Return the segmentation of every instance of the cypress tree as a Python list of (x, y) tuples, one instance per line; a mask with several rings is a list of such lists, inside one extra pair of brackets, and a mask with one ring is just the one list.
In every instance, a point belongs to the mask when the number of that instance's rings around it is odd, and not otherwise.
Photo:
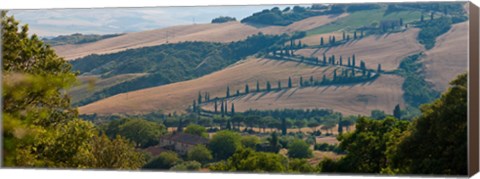
[(302, 48), (302, 44), (300, 39), (298, 42), (297, 48)]
[(283, 117), (282, 118), (282, 123), (281, 127), (282, 131), (282, 135), (286, 135), (287, 133), (286, 119)]
[(228, 115), (228, 102), (229, 101), (225, 100), (224, 111), (225, 115), (229, 116)]
[(335, 81), (337, 76), (337, 69), (335, 69), (334, 72), (333, 77), (334, 82)]
[(224, 108), (224, 100), (222, 100), (221, 105), (221, 117), (223, 118), (225, 113)]
[(196, 108), (197, 104), (196, 106), (196, 102), (197, 101), (193, 100), (192, 107), (192, 111), (195, 112), (196, 112)]
[(323, 56), (323, 64), (326, 65), (327, 63), (326, 59), (326, 55), (324, 53)]
[(280, 90), (281, 88), (281, 82), (280, 79), (277, 83), (278, 88), (276, 89)]
[(320, 42), (320, 46), (323, 46), (324, 44), (324, 39), (325, 38), (321, 37)]
[(227, 98), (231, 97), (230, 96), (230, 90), (229, 86), (227, 86), (226, 97)]
[(326, 83), (326, 79), (327, 81), (326, 76), (325, 74), (324, 74), (322, 78), (322, 83)]
[(393, 114), (395, 118), (400, 119), (401, 119), (401, 110), (399, 104), (397, 104), (394, 109)]
[(204, 98), (205, 98), (204, 102), (207, 102), (209, 99), (208, 100), (209, 96), (209, 95), (206, 91), (205, 94)]
[(371, 76), (371, 71), (368, 71), (367, 76), (369, 79)]
[(200, 91), (198, 94), (198, 102), (199, 104), (202, 103), (202, 96)]
[(257, 79), (256, 88), (256, 92), (259, 92), (260, 90), (259, 81)]
[(238, 90), (236, 90), (236, 96), (239, 96), (240, 95), (240, 91)]
[(347, 66), (351, 66), (351, 61), (349, 56), (348, 58), (348, 62)]
[(217, 99), (215, 99), (214, 106), (214, 113), (217, 113), (218, 111), (217, 107), (218, 109)]
[(249, 92), (249, 87), (247, 83), (245, 86), (245, 94), (248, 94)]
[(342, 40), (345, 40), (346, 39), (346, 35), (344, 30), (342, 34)]
[(267, 81), (266, 84), (267, 91), (270, 92), (271, 90), (271, 85), (269, 81)]
[(302, 87), (303, 85), (303, 77), (302, 76), (300, 77), (299, 86)]
[(343, 65), (343, 61), (342, 56), (340, 56), (339, 63), (341, 65)]
[(231, 108), (231, 115), (233, 116), (235, 114), (235, 110), (234, 103), (232, 103)]
[(353, 54), (352, 59), (352, 66), (355, 67), (356, 65), (355, 58), (355, 54)]
[(341, 116), (338, 123), (338, 134), (340, 134), (340, 136), (343, 132), (343, 122)]
[(354, 31), (354, 39), (357, 39), (357, 31)]
[(227, 129), (228, 130), (232, 130), (231, 121), (232, 120), (227, 120), (226, 130)]
[(313, 76), (310, 76), (310, 82), (312, 85), (314, 80)]
[(381, 66), (381, 64), (378, 64), (377, 68), (377, 72), (381, 73), (380, 72), (382, 71)]
[(292, 88), (292, 81), (290, 76), (288, 79), (288, 88)]
[(347, 37), (347, 41), (351, 40), (350, 39), (350, 35), (348, 33)]
[(333, 44), (335, 44), (336, 43), (335, 36), (333, 36), (332, 39)]

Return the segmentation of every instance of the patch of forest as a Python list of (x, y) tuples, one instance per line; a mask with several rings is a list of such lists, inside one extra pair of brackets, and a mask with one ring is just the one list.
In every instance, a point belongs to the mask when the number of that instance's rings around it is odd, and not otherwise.
[(110, 34), (102, 35), (92, 34), (88, 34), (74, 33), (76, 34), (66, 35), (62, 35), (49, 39), (46, 38), (42, 39), (44, 42), (52, 46), (56, 46), (70, 44), (80, 44), (93, 42), (105, 39), (119, 36), (124, 34)]

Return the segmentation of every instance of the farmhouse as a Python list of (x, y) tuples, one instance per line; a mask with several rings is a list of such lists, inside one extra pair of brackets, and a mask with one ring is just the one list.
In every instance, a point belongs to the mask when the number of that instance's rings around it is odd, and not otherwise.
[(161, 137), (159, 142), (159, 146), (166, 149), (172, 150), (182, 155), (186, 154), (188, 151), (190, 149), (197, 145), (205, 145), (208, 143), (208, 139), (200, 136), (183, 133), (175, 133)]

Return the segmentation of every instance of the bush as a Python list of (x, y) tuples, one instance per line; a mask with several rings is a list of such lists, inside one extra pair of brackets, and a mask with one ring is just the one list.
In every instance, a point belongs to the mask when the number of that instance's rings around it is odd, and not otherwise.
[(211, 23), (223, 23), (231, 21), (236, 21), (236, 18), (227, 16), (222, 16), (212, 19)]
[(159, 156), (155, 158), (144, 166), (142, 167), (145, 169), (169, 169), (178, 163), (182, 161), (175, 152), (167, 151), (169, 152), (164, 152), (160, 154), (159, 155)]
[(211, 151), (207, 149), (204, 145), (198, 145), (188, 151), (187, 155), (187, 159), (191, 161), (197, 161), (201, 163), (202, 164), (204, 164), (212, 160), (212, 156)]
[(223, 131), (217, 132), (210, 141), (208, 147), (212, 152), (215, 159), (220, 160), (226, 159), (232, 155), (238, 148), (241, 148), (241, 144), (240, 140), (241, 136), (237, 133), (230, 131), (225, 130)]
[(312, 152), (309, 145), (304, 141), (299, 139), (294, 139), (288, 146), (288, 156), (292, 158), (309, 158), (313, 156)]
[(170, 170), (175, 171), (197, 171), (201, 168), (201, 164), (199, 162), (195, 161), (185, 161), (187, 162), (183, 162), (176, 165), (171, 168), (170, 169)]

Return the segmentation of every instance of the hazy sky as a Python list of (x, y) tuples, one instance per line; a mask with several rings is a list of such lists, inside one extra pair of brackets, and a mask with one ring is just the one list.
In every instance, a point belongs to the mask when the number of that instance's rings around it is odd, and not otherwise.
[[(22, 24), (29, 23), (30, 32), (35, 33), (40, 36), (55, 36), (75, 33), (92, 34), (108, 34), (141, 31), (183, 24), (202, 23), (210, 23), (211, 19), (220, 16), (229, 16), (234, 17), (240, 20), (250, 15), (255, 12), (258, 12), (264, 9), (270, 9), (275, 6), (271, 5), (267, 6), (219, 6), (187, 7), (169, 7), (147, 8), (107, 8), (85, 9), (60, 9), (38, 10), (12, 10), (8, 12), (16, 17)], [(289, 5), (279, 5), (281, 10)]]

